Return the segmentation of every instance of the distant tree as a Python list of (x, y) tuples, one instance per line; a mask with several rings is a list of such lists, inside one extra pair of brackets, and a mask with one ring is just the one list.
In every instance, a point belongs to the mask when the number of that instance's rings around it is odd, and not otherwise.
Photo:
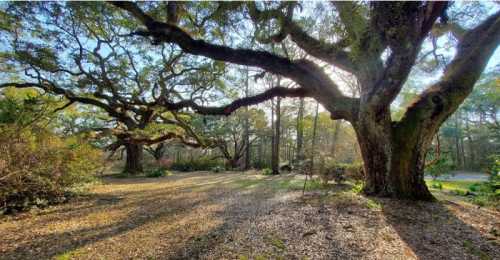
[[(18, 26), (3, 29), (2, 35), (6, 36), (7, 43), (1, 57), (4, 65), (1, 71), (12, 78), (12, 82), (2, 83), (0, 87), (37, 88), (50, 94), (62, 96), (68, 101), (66, 108), (76, 103), (94, 106), (105, 112), (110, 119), (106, 125), (97, 129), (90, 129), (113, 135), (117, 140), (108, 147), (113, 151), (123, 146), (127, 154), (124, 172), (135, 174), (143, 171), (143, 146), (173, 138), (183, 138), (186, 132), (165, 108), (156, 105), (164, 100), (178, 101), (186, 98), (182, 92), (189, 91), (189, 98), (202, 98), (207, 90), (223, 84), (215, 79), (224, 71), (223, 67), (211, 62), (203, 62), (186, 58), (182, 51), (171, 46), (163, 46), (150, 51), (133, 47), (135, 41), (120, 34), (136, 26), (132, 23), (123, 20), (118, 12), (96, 3), (70, 3), (42, 2), (39, 3), (7, 3), (7, 13), (2, 13)], [(20, 72), (25, 74), (19, 79)]]

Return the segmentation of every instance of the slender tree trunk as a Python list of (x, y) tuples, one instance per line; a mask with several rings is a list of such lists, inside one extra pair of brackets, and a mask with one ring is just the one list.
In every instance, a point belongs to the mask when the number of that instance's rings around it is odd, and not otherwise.
[[(274, 126), (274, 133), (272, 153), (272, 170), (273, 174), (279, 174), (279, 163), (280, 141), (280, 127), (281, 115), (280, 111), (281, 103), (281, 98), (278, 97), (276, 103), (275, 114), (276, 112), (276, 118)], [(279, 78), (278, 80), (278, 86), (279, 84)]]
[(263, 162), (262, 157), (263, 159), (263, 149), (264, 141), (264, 137), (259, 137), (259, 144), (257, 149), (259, 150), (257, 150), (258, 156), (258, 163), (259, 167), (261, 167), (263, 166)]
[(331, 151), (331, 155), (335, 160), (336, 152), (336, 146), (338, 141), (338, 137), (340, 128), (341, 121), (339, 120), (335, 120), (334, 123), (334, 131), (332, 139)]
[(465, 127), (468, 146), (469, 154), (469, 164), (468, 168), (472, 170), (476, 168), (475, 161), (475, 156), (473, 140), (471, 135), (469, 125), (469, 123), (466, 119), (465, 123), (466, 123)]
[(304, 135), (303, 127), (304, 107), (304, 98), (300, 98), (300, 102), (298, 111), (297, 124), (297, 142), (296, 147), (297, 147), (296, 152), (297, 158), (295, 160), (300, 161), (304, 159), (303, 148), (303, 133)]
[(314, 170), (314, 162), (316, 147), (316, 142), (317, 128), (319, 112), (319, 104), (317, 101), (316, 106), (315, 115), (314, 119), (313, 132), (312, 140), (311, 159), (311, 170)]
[(164, 156), (165, 152), (165, 147), (164, 143), (160, 143), (154, 148), (151, 154), (152, 154), (156, 161), (158, 161)]
[[(244, 169), (246, 170), (250, 169), (251, 156), (250, 153), (250, 137), (249, 130), (250, 126), (249, 119), (249, 111), (247, 105), (245, 108), (246, 113), (245, 118), (244, 133), (245, 155), (245, 160)], [(249, 80), (248, 67), (246, 71), (245, 90), (245, 97), (249, 97)]]
[(142, 145), (138, 144), (125, 144), (126, 150), (126, 163), (125, 167), (124, 172), (131, 175), (135, 175), (143, 172), (143, 167), (142, 163), (143, 159), (143, 149)]
[(460, 151), (460, 144), (459, 127), (458, 116), (459, 115), (455, 114), (455, 137), (455, 152), (456, 164), (457, 168), (462, 168), (462, 165)]

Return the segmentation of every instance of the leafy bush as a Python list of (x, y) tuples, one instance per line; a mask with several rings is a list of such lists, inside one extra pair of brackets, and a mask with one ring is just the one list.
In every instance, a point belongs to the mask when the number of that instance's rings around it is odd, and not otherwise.
[(457, 190), (452, 190), (452, 191), (455, 195), (462, 196), (466, 196), (470, 194), (467, 190), (455, 189)]
[(272, 169), (268, 168), (264, 168), (262, 171), (262, 175), (272, 175), (273, 173)]
[(351, 189), (351, 191), (357, 194), (361, 193), (363, 190), (363, 184), (361, 183), (357, 183), (353, 185)]
[(443, 188), (442, 183), (438, 182), (434, 183), (432, 183), (431, 187), (437, 189), (442, 190)]
[(173, 174), (172, 173), (164, 168), (160, 167), (149, 171), (147, 171), (145, 176), (149, 178), (156, 178), (165, 176), (169, 176)]
[(334, 180), (335, 182), (340, 184), (344, 182), (348, 178), (356, 181), (360, 181), (364, 180), (364, 172), (362, 164), (347, 164), (330, 161), (328, 162), (323, 162), (320, 168), (319, 174), (325, 184), (330, 180)]
[(217, 173), (222, 172), (226, 169), (224, 167), (220, 166), (216, 166), (212, 168), (212, 172)]
[(441, 176), (445, 175), (446, 174), (450, 171), (454, 169), (454, 165), (451, 159), (445, 154), (442, 155), (442, 156), (434, 161), (430, 164), (426, 166), (425, 170), (426, 174), (430, 175), (433, 179), (434, 180)]
[(0, 124), (0, 213), (8, 213), (28, 209), (33, 206), (44, 206), (65, 200), (71, 189), (83, 183), (88, 183), (94, 179), (94, 174), (101, 165), (102, 155), (100, 151), (92, 147), (77, 137), (63, 139), (44, 129), (28, 127), (21, 128), (12, 124)]
[(341, 168), (342, 167), (344, 169), (346, 178), (351, 179), (355, 181), (364, 181), (365, 177), (364, 168), (362, 163), (353, 163), (349, 164), (339, 164)]
[(474, 203), (481, 206), (489, 206), (493, 207), (500, 208), (500, 177), (498, 174), (500, 170), (500, 155), (495, 155), (490, 158), (490, 167), (486, 170), (490, 175), (488, 182), (479, 183), (475, 183), (469, 186), (468, 188), (475, 196), (470, 200)]
[(184, 172), (195, 171), (209, 171), (216, 167), (222, 167), (219, 161), (204, 157), (202, 157), (195, 160), (185, 160), (173, 162), (171, 167), (169, 168), (172, 170), (180, 171)]

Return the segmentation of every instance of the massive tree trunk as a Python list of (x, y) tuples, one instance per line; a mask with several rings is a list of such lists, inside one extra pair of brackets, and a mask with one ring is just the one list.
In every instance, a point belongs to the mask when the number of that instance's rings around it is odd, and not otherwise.
[(127, 143), (129, 144), (125, 144), (126, 150), (126, 162), (124, 172), (128, 174), (135, 175), (143, 172), (143, 167), (142, 163), (143, 159), (143, 146), (140, 144), (135, 144)]
[(389, 195), (391, 192), (389, 185), (388, 178), (390, 169), (390, 165), (392, 153), (391, 140), (391, 126), (390, 115), (388, 111), (382, 112), (378, 114), (374, 114), (370, 108), (364, 111), (360, 111), (360, 116), (357, 122), (353, 125), (356, 133), (364, 163), (364, 167), (366, 175), (366, 181), (364, 189), (367, 194), (384, 195)]
[[(395, 128), (392, 132), (391, 144), (392, 148), (391, 163), (389, 174), (390, 190), (390, 194), (394, 197), (418, 200), (433, 200), (434, 198), (425, 184), (424, 177), (425, 162), (426, 154), (431, 145), (433, 137), (438, 129), (427, 129), (421, 128), (421, 132), (414, 135), (410, 133), (405, 133), (405, 130)], [(418, 121), (414, 123), (418, 126)]]
[[(401, 129), (394, 128), (391, 124), (389, 113), (381, 113), (379, 118), (374, 118), (367, 114), (355, 125), (355, 128), (361, 151), (364, 163), (365, 177), (366, 182), (364, 188), (365, 193), (371, 195), (384, 196), (420, 200), (432, 200), (433, 198), (425, 183), (424, 178), (425, 155), (431, 143), (433, 134), (431, 130), (425, 133), (411, 132)], [(417, 121), (414, 126), (418, 125)]]

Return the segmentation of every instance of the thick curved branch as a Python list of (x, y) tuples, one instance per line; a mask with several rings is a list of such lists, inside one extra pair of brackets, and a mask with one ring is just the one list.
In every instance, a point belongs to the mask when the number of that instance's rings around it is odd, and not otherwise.
[(68, 90), (58, 87), (52, 84), (47, 84), (27, 82), (25, 83), (6, 83), (0, 84), (0, 89), (9, 87), (20, 88), (36, 88), (41, 89), (49, 93), (63, 96), (71, 102), (79, 102), (79, 103), (92, 105), (103, 109), (111, 116), (121, 120), (124, 122), (129, 122), (132, 120), (123, 113), (121, 113), (113, 108), (107, 104), (95, 99), (76, 95), (72, 92)]
[(255, 22), (260, 22), (272, 19), (276, 19), (281, 22), (281, 32), (271, 38), (275, 41), (282, 40), (288, 35), (290, 35), (292, 40), (301, 48), (306, 52), (312, 56), (346, 71), (353, 73), (355, 70), (356, 65), (351, 60), (348, 53), (341, 49), (345, 48), (344, 41), (340, 41), (337, 43), (331, 44), (317, 39), (311, 36), (302, 29), (300, 25), (293, 21), (290, 16), (285, 16), (280, 10), (270, 10), (260, 11), (254, 2), (248, 2), (247, 4), (251, 18)]
[(214, 106), (210, 107), (206, 106), (201, 106), (192, 100), (186, 100), (175, 103), (169, 103), (167, 100), (160, 104), (164, 106), (170, 110), (180, 110), (184, 108), (190, 108), (196, 111), (197, 113), (207, 115), (229, 115), (238, 109), (245, 106), (249, 106), (258, 104), (275, 97), (303, 97), (310, 96), (307, 90), (303, 88), (290, 88), (282, 87), (278, 86), (265, 91), (265, 92), (252, 96), (238, 99), (225, 106)]
[[(424, 6), (420, 7), (410, 3), (406, 8), (406, 4), (399, 6), (401, 8), (397, 14), (407, 12), (409, 16), (407, 21), (395, 24), (398, 26), (390, 28), (393, 31), (397, 32), (397, 34), (386, 33), (385, 37), (391, 47), (391, 54), (388, 59), (385, 68), (369, 94), (369, 102), (378, 107), (387, 107), (396, 98), (414, 65), (421, 46), (423, 41), (430, 31), (437, 18), (447, 9), (447, 2), (429, 2)], [(376, 16), (380, 23), (385, 25), (394, 14), (385, 10), (380, 10), (378, 3), (376, 10), (380, 12)], [(384, 14), (389, 17), (378, 17)]]
[[(195, 40), (187, 33), (175, 25), (160, 22), (155, 20), (150, 16), (144, 12), (134, 2), (110, 2), (114, 5), (129, 12), (133, 16), (143, 23), (147, 29), (146, 31), (138, 31), (132, 34), (153, 38), (155, 42), (175, 43), (184, 51), (191, 54), (202, 56), (217, 60), (243, 65), (258, 67), (270, 72), (292, 79), (302, 87), (307, 89), (317, 100), (323, 104), (329, 104), (328, 110), (338, 118), (350, 119), (354, 118), (351, 100), (343, 95), (338, 87), (324, 71), (319, 66), (312, 62), (305, 60), (292, 61), (283, 57), (263, 51), (258, 51), (247, 49), (237, 49), (225, 46), (209, 43), (203, 40)], [(191, 101), (185, 101), (174, 106), (174, 110), (177, 106), (183, 107), (198, 107)], [(218, 109), (204, 109), (205, 113), (225, 114)]]
[(440, 81), (433, 85), (420, 95), (414, 103), (408, 107), (407, 111), (401, 121), (395, 125), (395, 129), (396, 133), (406, 133), (406, 139), (410, 139), (408, 135), (413, 135), (419, 140), (429, 142), (443, 121), (447, 119), (459, 106), (470, 93), (497, 47), (500, 43), (500, 11), (486, 19), (482, 24), (468, 31), (464, 36), (458, 47), (457, 53), (452, 61), (447, 67)]

